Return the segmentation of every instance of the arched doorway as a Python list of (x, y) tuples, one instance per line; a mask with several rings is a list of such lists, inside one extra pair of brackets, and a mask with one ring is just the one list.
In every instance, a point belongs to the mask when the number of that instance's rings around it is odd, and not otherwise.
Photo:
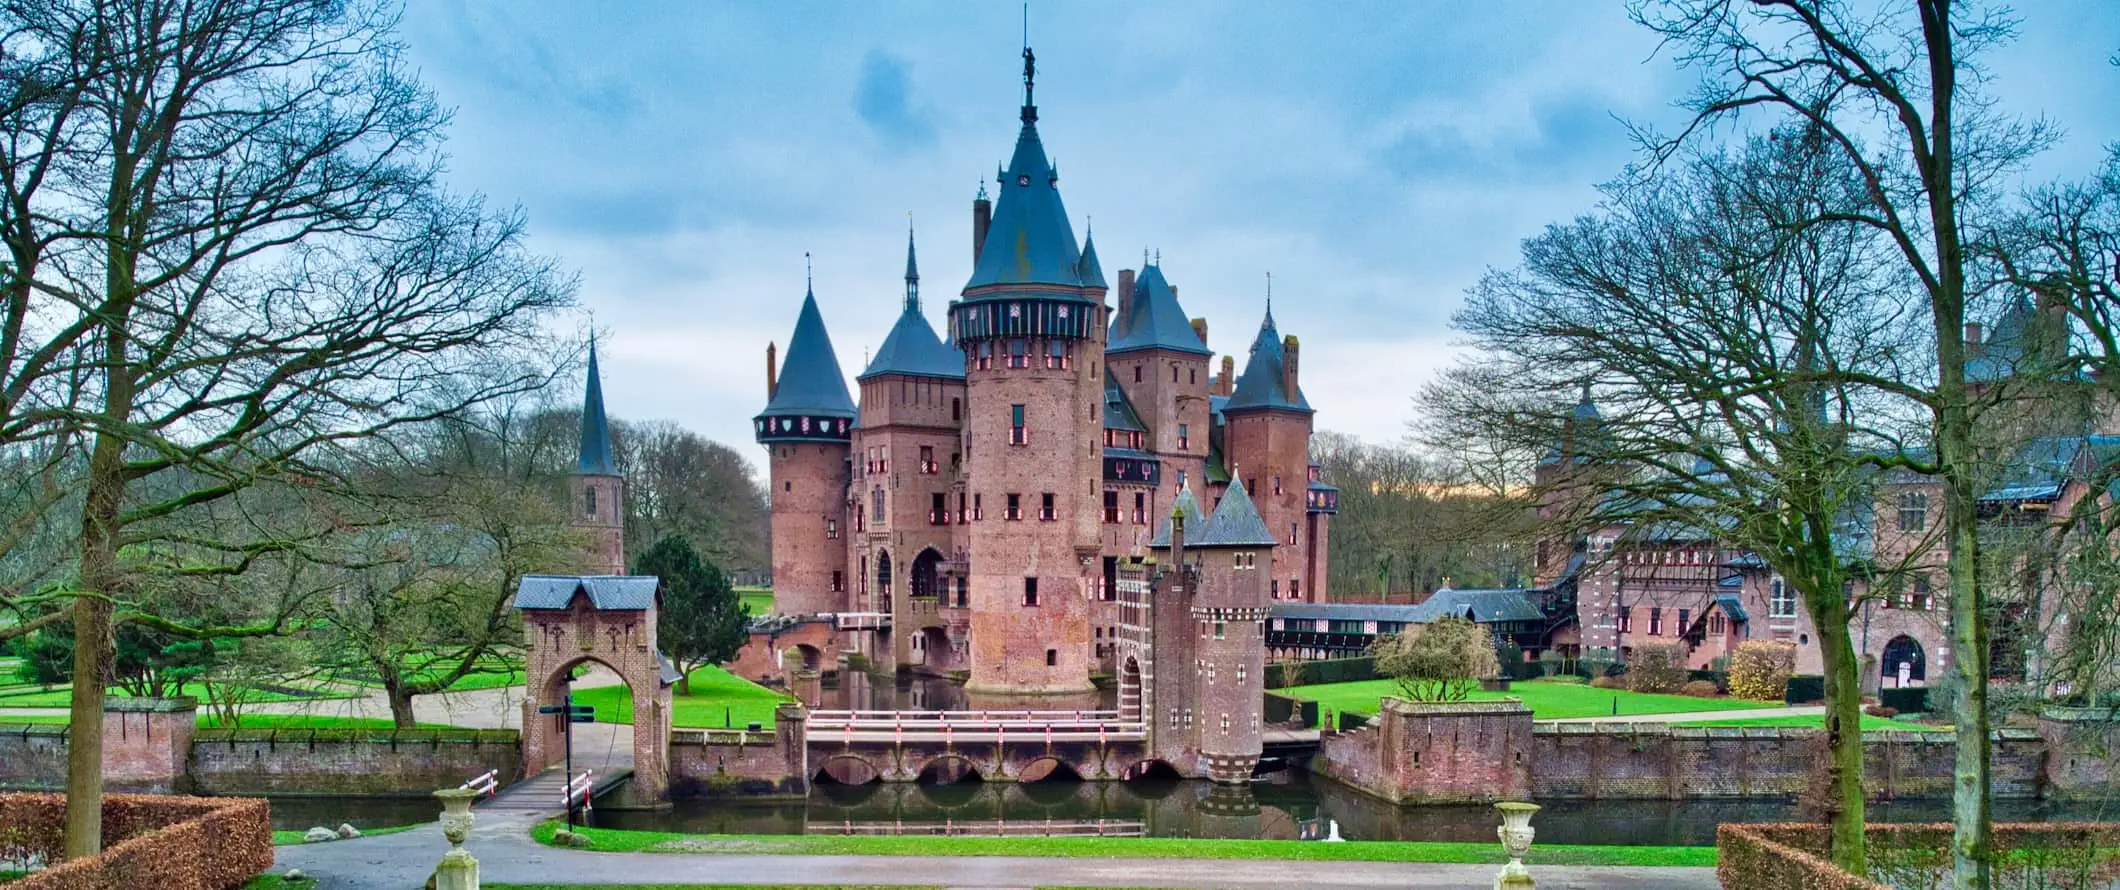
[(956, 654), (946, 627), (931, 625), (920, 629), (918, 633), (920, 652), (923, 657), (922, 666), (932, 673), (941, 674), (957, 668)]
[(1129, 654), (1125, 659), (1121, 671), (1118, 689), (1118, 709), (1122, 721), (1132, 722), (1141, 720), (1143, 711), (1143, 686), (1141, 670), (1137, 659)]
[(1925, 683), (1925, 660), (1923, 650), (1919, 642), (1907, 635), (1900, 635), (1891, 639), (1885, 646), (1879, 667), (1883, 684), (1887, 687)]
[(909, 596), (920, 598), (935, 598), (943, 593), (942, 581), (939, 571), (942, 557), (933, 547), (922, 549), (916, 557), (911, 568)]
[[(664, 680), (662, 659), (655, 645), (655, 625), (661, 588), (657, 578), (624, 576), (525, 576), (519, 587), (514, 605), (523, 612), (527, 641), (525, 672), (529, 690), (522, 716), (523, 770), (527, 777), (561, 765), (566, 757), (567, 716), (561, 713), (540, 713), (540, 707), (564, 704), (577, 666), (596, 664), (611, 672), (626, 690), (600, 707), (597, 716), (604, 727), (584, 733), (603, 732), (606, 767), (629, 766), (634, 772), (627, 796), (638, 802), (659, 802), (667, 797), (671, 690)], [(630, 731), (611, 721), (620, 706), (632, 720)], [(583, 770), (585, 749), (577, 738), (575, 770)]]
[(892, 583), (893, 577), (892, 560), (887, 550), (879, 550), (875, 564), (875, 583), (876, 599), (871, 605), (871, 611), (891, 612)]

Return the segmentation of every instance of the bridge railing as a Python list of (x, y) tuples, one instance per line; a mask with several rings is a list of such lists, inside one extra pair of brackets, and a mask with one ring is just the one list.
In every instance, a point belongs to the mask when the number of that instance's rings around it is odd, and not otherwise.
[(1091, 723), (1117, 721), (1122, 716), (1118, 710), (1074, 710), (949, 711), (889, 710), (812, 710), (807, 719), (811, 725), (827, 724), (836, 725), (849, 722), (880, 722), (910, 726), (952, 724), (963, 726), (990, 725), (997, 723), (1034, 723), (1040, 725), (1051, 722)]
[(1145, 823), (1137, 820), (1001, 820), (947, 820), (943, 822), (810, 822), (804, 827), (807, 832), (817, 834), (862, 835), (993, 836), (1106, 837), (1140, 837), (1146, 835)]

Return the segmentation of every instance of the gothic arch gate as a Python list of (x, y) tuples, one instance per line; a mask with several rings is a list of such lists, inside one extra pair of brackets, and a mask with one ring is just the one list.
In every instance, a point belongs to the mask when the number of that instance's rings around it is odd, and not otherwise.
[[(527, 649), (525, 672), (527, 691), (522, 721), (523, 763), (526, 777), (560, 765), (564, 757), (565, 715), (537, 713), (540, 706), (561, 704), (574, 668), (585, 663), (600, 664), (617, 674), (629, 686), (633, 715), (631, 758), (632, 780), (628, 796), (633, 802), (662, 803), (667, 797), (672, 678), (666, 678), (661, 656), (655, 644), (659, 597), (659, 578), (636, 576), (564, 576), (534, 575), (523, 577), (514, 603), (524, 616)], [(578, 756), (576, 771), (584, 766)]]

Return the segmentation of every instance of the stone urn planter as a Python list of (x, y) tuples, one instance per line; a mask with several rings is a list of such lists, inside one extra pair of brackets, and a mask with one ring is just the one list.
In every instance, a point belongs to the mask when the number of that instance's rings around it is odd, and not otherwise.
[(1498, 875), (1494, 884), (1496, 890), (1507, 888), (1535, 888), (1535, 882), (1521, 860), (1531, 847), (1536, 831), (1529, 825), (1533, 814), (1540, 809), (1538, 805), (1520, 802), (1502, 802), (1494, 805), (1503, 820), (1498, 830), (1498, 836), (1510, 860)]
[(461, 788), (437, 790), (433, 795), (442, 802), (441, 827), (452, 848), (444, 855), (435, 873), (434, 887), (438, 890), (478, 890), (480, 883), (478, 862), (462, 845), (473, 823), (474, 817), (470, 808), (478, 792)]

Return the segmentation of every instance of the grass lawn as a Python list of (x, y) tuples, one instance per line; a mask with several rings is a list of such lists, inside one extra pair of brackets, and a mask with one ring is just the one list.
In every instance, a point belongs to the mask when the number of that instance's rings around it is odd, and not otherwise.
[[(1618, 716), (1782, 707), (1781, 703), (1749, 701), (1731, 698), (1701, 698), (1670, 694), (1652, 694), (1594, 688), (1579, 682), (1551, 679), (1515, 682), (1509, 692), (1472, 691), (1470, 699), (1482, 702), (1516, 697), (1533, 710), (1534, 720), (1613, 716), (1616, 707)], [(1393, 680), (1375, 680), (1290, 687), (1273, 691), (1293, 697), (1318, 701), (1323, 708), (1356, 713), (1377, 714), (1382, 696), (1402, 696)]]
[[(1717, 727), (1794, 727), (1823, 729), (1824, 716), (1789, 716), (1679, 722), (1673, 725)], [(1863, 715), (1860, 724), (1861, 731), (1950, 732), (1954, 727), (1947, 725), (1931, 725)]]
[[(305, 830), (274, 830), (272, 833), (274, 846), (303, 845)], [(432, 823), (423, 823), (414, 825), (396, 826), (372, 829), (360, 829), (363, 837), (380, 836), (404, 832)]]
[[(522, 663), (518, 658), (490, 654), (480, 659), (474, 673), (468, 674), (449, 686), (447, 691), (463, 691), (523, 685)], [(434, 678), (453, 669), (454, 664), (431, 664), (418, 658), (408, 658), (403, 663), (407, 678), (416, 681)], [(343, 683), (380, 690), (382, 683), (368, 676), (340, 677)]]
[(739, 586), (734, 589), (739, 595), (741, 602), (750, 607), (750, 614), (754, 617), (762, 616), (771, 613), (774, 599), (771, 588), (759, 587)]
[[(835, 855), (1106, 857), (1385, 861), (1501, 864), (1507, 860), (1499, 843), (1365, 842), (1326, 843), (1307, 841), (1163, 838), (992, 837), (767, 835), (703, 835), (587, 828), (580, 831), (592, 841), (590, 849), (609, 852)], [(1596, 846), (1534, 846), (1527, 860), (1528, 865), (1714, 866), (1715, 847)], [(550, 820), (533, 829), (533, 838), (547, 844), (561, 823)]]
[[(739, 728), (754, 720), (771, 727), (777, 705), (792, 698), (731, 674), (719, 667), (707, 665), (691, 673), (691, 696), (673, 696), (673, 724), (678, 727), (721, 728), (728, 722)], [(633, 722), (631, 697), (626, 686), (610, 686), (579, 690), (574, 693), (574, 704), (594, 706), (596, 722), (629, 724)]]
[[(71, 686), (48, 687), (25, 685), (0, 690), (0, 707), (69, 707), (72, 697)], [(313, 693), (305, 694), (261, 690), (254, 693), (250, 701), (265, 702), (335, 700), (358, 697), (355, 693), (317, 687)], [(178, 690), (177, 695), (197, 697), (202, 704), (209, 698), (202, 684), (186, 683)], [(113, 686), (106, 694), (112, 697), (130, 697), (128, 692)], [(310, 684), (298, 684), (306, 688)]]

